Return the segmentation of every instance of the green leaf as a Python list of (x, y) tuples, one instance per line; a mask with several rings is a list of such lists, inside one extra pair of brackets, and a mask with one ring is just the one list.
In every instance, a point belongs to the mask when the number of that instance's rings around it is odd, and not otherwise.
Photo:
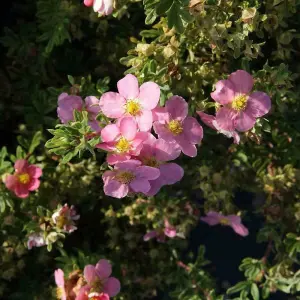
[(238, 292), (246, 288), (249, 284), (247, 281), (243, 281), (236, 284), (236, 285), (232, 287), (227, 290), (227, 294), (233, 294)]
[(16, 150), (16, 158), (19, 159), (24, 159), (26, 157), (26, 153), (24, 151), (21, 146), (18, 146)]
[(145, 24), (148, 25), (152, 24), (154, 22), (157, 17), (157, 15), (155, 9), (150, 9), (152, 10), (146, 11), (146, 15), (147, 14), (145, 21)]
[(75, 83), (74, 77), (70, 75), (67, 75), (69, 81), (71, 85), (74, 85)]
[(174, 27), (178, 33), (183, 33), (184, 29), (183, 22), (181, 16), (179, 12), (180, 8), (174, 2), (173, 4), (168, 12), (167, 17), (168, 15), (168, 26), (171, 30)]
[(259, 300), (260, 296), (259, 294), (259, 290), (256, 284), (254, 283), (252, 283), (251, 288), (251, 294), (254, 300)]
[(156, 8), (156, 13), (161, 16), (162, 15), (169, 10), (173, 3), (173, 0), (161, 0), (159, 4)]
[(33, 153), (36, 148), (40, 145), (42, 138), (42, 133), (43, 132), (40, 131), (36, 132), (32, 139), (29, 149), (29, 152), (30, 154)]

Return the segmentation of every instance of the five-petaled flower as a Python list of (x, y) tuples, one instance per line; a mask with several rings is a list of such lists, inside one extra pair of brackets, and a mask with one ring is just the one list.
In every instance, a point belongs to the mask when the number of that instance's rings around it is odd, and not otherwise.
[(114, 170), (104, 172), (102, 177), (104, 182), (104, 194), (117, 198), (122, 198), (126, 196), (129, 192), (143, 193), (147, 193), (151, 189), (150, 181), (157, 179), (160, 175), (159, 169), (147, 166), (142, 166), (141, 162), (137, 160), (127, 160), (129, 161), (121, 162), (116, 164)]
[(195, 145), (200, 143), (203, 137), (203, 130), (202, 128), (195, 118), (188, 116), (188, 104), (182, 97), (178, 96), (172, 96), (166, 103), (165, 108), (160, 108), (160, 114), (156, 121), (154, 122), (153, 126), (155, 131), (159, 138), (172, 143), (178, 145), (184, 154), (191, 157), (195, 157), (197, 154), (197, 149)]
[(110, 152), (107, 157), (107, 162), (112, 165), (122, 161), (125, 161), (131, 158), (131, 156), (138, 156), (143, 146), (143, 142), (147, 137), (147, 133), (143, 132), (138, 132), (137, 124), (135, 120), (131, 117), (125, 117), (115, 124), (110, 124), (102, 129), (101, 134), (102, 143), (98, 144), (96, 147)]
[(113, 0), (84, 0), (84, 4), (88, 7), (93, 6), (94, 11), (99, 13), (103, 15), (110, 15), (113, 11)]
[(158, 168), (160, 172), (160, 176), (156, 179), (150, 181), (151, 188), (145, 195), (151, 196), (155, 195), (159, 191), (162, 186), (167, 185), (171, 185), (181, 180), (184, 174), (184, 169), (175, 163), (168, 163), (168, 162), (176, 159), (180, 155), (181, 151), (180, 147), (174, 143), (169, 143), (162, 139), (156, 139), (153, 135), (149, 133), (147, 140), (143, 143), (143, 147), (140, 154), (138, 158), (144, 165), (156, 168)]
[(146, 82), (139, 87), (138, 80), (134, 75), (128, 74), (117, 83), (119, 93), (109, 92), (103, 94), (100, 100), (100, 104), (104, 115), (111, 118), (120, 118), (124, 116), (132, 116), (137, 122), (140, 131), (150, 131), (153, 122), (152, 111), (158, 104), (160, 96), (160, 88), (155, 82)]
[(30, 165), (27, 160), (23, 159), (18, 159), (15, 163), (14, 167), (15, 171), (14, 175), (7, 175), (5, 178), (5, 184), (8, 189), (14, 192), (17, 197), (21, 198), (25, 198), (29, 196), (29, 191), (34, 191), (38, 189), (40, 185), (40, 181), (39, 179), (42, 175), (42, 169), (34, 165)]
[(271, 99), (265, 92), (256, 92), (250, 93), (253, 87), (254, 81), (250, 74), (243, 70), (238, 70), (230, 75), (227, 80), (221, 80), (216, 83), (216, 90), (211, 93), (211, 97), (221, 106), (217, 111), (216, 116), (216, 121), (220, 128), (226, 131), (232, 132), (236, 129), (242, 132), (250, 130), (254, 126), (256, 119), (268, 113), (271, 107)]
[(87, 284), (81, 288), (77, 296), (76, 300), (85, 300), (89, 299), (98, 300), (108, 300), (112, 297), (116, 296), (120, 291), (120, 283), (118, 279), (110, 276), (112, 272), (111, 264), (105, 259), (100, 259), (96, 266), (90, 265), (85, 266), (84, 271), (84, 279), (86, 280)]
[(231, 215), (225, 216), (222, 214), (213, 211), (209, 211), (205, 217), (201, 217), (200, 219), (205, 222), (211, 226), (213, 226), (219, 224), (232, 227), (233, 230), (238, 234), (242, 236), (247, 236), (249, 232), (247, 228), (241, 223), (241, 219), (239, 216), (235, 215)]

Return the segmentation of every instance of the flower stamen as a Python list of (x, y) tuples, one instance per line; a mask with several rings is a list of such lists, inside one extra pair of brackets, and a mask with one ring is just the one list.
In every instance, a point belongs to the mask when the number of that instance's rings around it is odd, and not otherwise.
[(126, 103), (126, 112), (131, 115), (133, 116), (137, 116), (141, 111), (141, 107), (139, 103), (135, 100), (131, 100)]
[(242, 94), (234, 98), (233, 102), (231, 104), (232, 108), (237, 111), (240, 111), (245, 109), (246, 108), (248, 96), (244, 94)]
[(135, 175), (132, 173), (128, 171), (121, 171), (117, 173), (115, 177), (116, 180), (124, 184), (128, 184), (133, 180), (135, 179)]
[(168, 126), (167, 124), (169, 130), (170, 130), (173, 135), (178, 135), (182, 133), (183, 132), (183, 128), (181, 122), (177, 120), (171, 120), (168, 124)]
[(131, 146), (128, 140), (123, 137), (121, 137), (118, 141), (115, 147), (116, 148), (118, 153), (125, 153), (129, 151), (131, 147)]
[(18, 179), (21, 184), (25, 184), (29, 183), (30, 179), (30, 177), (28, 173), (23, 173), (19, 175), (18, 174)]

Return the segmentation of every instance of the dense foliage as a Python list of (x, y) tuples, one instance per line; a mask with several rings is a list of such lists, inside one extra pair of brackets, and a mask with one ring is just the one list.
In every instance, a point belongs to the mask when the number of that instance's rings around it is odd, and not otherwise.
[[(84, 0), (15, 0), (3, 10), (3, 19), (6, 14), (10, 16), (0, 38), (3, 55), (0, 71), (0, 123), (2, 142), (0, 153), (0, 243), (0, 299), (63, 299), (62, 291), (66, 292), (68, 299), (110, 299), (179, 299), (188, 300), (237, 299), (267, 299), (277, 292), (285, 299), (289, 293), (296, 299), (300, 289), (300, 123), (299, 114), (300, 0), (294, 0)], [(198, 223), (210, 224), (202, 229), (209, 235), (213, 227), (225, 234), (236, 232), (237, 242), (248, 239), (254, 244), (262, 243), (264, 249), (261, 256), (243, 257), (238, 270), (244, 273), (244, 280), (226, 286), (215, 276), (201, 241), (197, 243), (197, 251), (190, 251), (191, 233)], [(247, 120), (243, 110), (252, 101), (262, 103)], [(154, 192), (154, 182), (163, 171), (161, 165), (170, 167)], [(146, 146), (157, 153), (154, 160), (146, 161)], [(240, 191), (249, 193), (252, 199), (236, 199)], [(159, 145), (148, 142), (150, 129)], [(136, 77), (139, 83), (139, 91), (131, 94)], [(141, 123), (138, 113), (150, 117)], [(176, 138), (182, 134), (189, 136), (183, 141)], [(129, 149), (124, 136), (135, 146)], [(172, 138), (164, 132), (166, 128), (173, 134)], [(251, 230), (253, 223), (258, 223), (257, 230)], [(215, 241), (221, 255), (222, 245)], [(240, 115), (228, 119), (236, 111)], [(119, 294), (117, 278), (122, 286)]]

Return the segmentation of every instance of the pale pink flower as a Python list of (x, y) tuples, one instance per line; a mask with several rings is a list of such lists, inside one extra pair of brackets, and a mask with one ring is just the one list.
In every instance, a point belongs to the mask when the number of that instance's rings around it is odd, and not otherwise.
[(103, 15), (110, 15), (113, 11), (113, 0), (84, 0), (84, 2), (85, 6), (89, 7), (93, 6), (94, 11), (99, 13)]
[(160, 88), (155, 82), (146, 82), (139, 87), (138, 80), (134, 75), (128, 74), (117, 83), (119, 93), (109, 92), (103, 94), (100, 100), (103, 114), (110, 118), (118, 118), (130, 115), (136, 119), (140, 131), (150, 131), (153, 122), (152, 111), (158, 104), (160, 97)]
[(162, 186), (167, 185), (171, 185), (181, 180), (184, 174), (184, 170), (178, 164), (174, 163), (166, 163), (169, 161), (175, 160), (180, 155), (181, 151), (180, 147), (178, 145), (171, 142), (167, 142), (162, 139), (156, 139), (152, 134), (148, 133), (148, 139), (143, 143), (143, 147), (140, 154), (138, 158), (144, 165), (152, 167), (158, 168), (160, 172), (160, 176), (156, 179), (150, 181), (151, 189), (145, 195), (151, 196), (155, 195), (159, 191)]
[(33, 247), (41, 247), (47, 244), (46, 243), (46, 242), (42, 234), (43, 233), (32, 233), (28, 236), (27, 247), (30, 251)]
[(221, 128), (221, 127), (218, 123), (215, 116), (211, 115), (209, 115), (201, 111), (197, 111), (197, 113), (200, 117), (203, 122), (208, 126), (213, 129), (229, 138), (233, 138), (235, 144), (239, 144), (240, 140), (240, 137), (237, 131), (233, 130), (234, 131), (227, 131)]
[(60, 229), (68, 233), (71, 233), (77, 229), (78, 228), (74, 225), (74, 221), (79, 220), (80, 216), (76, 214), (76, 211), (73, 205), (70, 207), (68, 207), (68, 204), (66, 204), (62, 207), (52, 215), (52, 219), (54, 223)]
[(66, 300), (67, 299), (65, 287), (64, 272), (60, 269), (56, 269), (54, 273), (55, 280), (57, 287), (57, 299), (64, 300)]
[(95, 147), (111, 152), (107, 157), (107, 162), (112, 165), (122, 161), (128, 160), (133, 156), (138, 156), (143, 146), (143, 141), (147, 138), (147, 134), (144, 132), (137, 132), (137, 126), (136, 121), (131, 117), (125, 117), (120, 120), (117, 124), (110, 124), (103, 128), (101, 132), (101, 138), (102, 142)]
[(177, 236), (177, 232), (175, 227), (171, 225), (167, 219), (165, 219), (164, 222), (164, 227), (157, 230), (154, 230), (147, 233), (143, 236), (144, 241), (148, 241), (153, 238), (156, 238), (158, 242), (165, 242), (166, 236), (170, 238), (173, 238)]
[(86, 295), (89, 299), (106, 300), (117, 295), (120, 291), (120, 283), (118, 279), (110, 276), (112, 272), (112, 268), (110, 263), (106, 259), (102, 259), (95, 265), (89, 265), (85, 266), (84, 271), (84, 278), (88, 285), (83, 286), (80, 291), (76, 299), (77, 300), (81, 300), (86, 299)]
[(234, 231), (238, 234), (242, 236), (247, 236), (249, 232), (247, 228), (241, 223), (241, 219), (239, 216), (235, 215), (231, 215), (225, 216), (219, 213), (213, 211), (209, 211), (205, 217), (201, 217), (200, 219), (205, 222), (211, 226), (213, 226), (219, 224), (232, 227)]
[(104, 183), (104, 194), (117, 198), (123, 198), (131, 191), (138, 193), (146, 193), (150, 190), (151, 186), (149, 181), (154, 180), (159, 177), (160, 173), (159, 169), (147, 166), (142, 166), (140, 161), (136, 160), (128, 160), (128, 161), (117, 163), (113, 171), (106, 171), (102, 176)]
[(236, 129), (243, 132), (250, 130), (254, 126), (256, 119), (268, 113), (271, 107), (271, 99), (265, 92), (256, 92), (250, 93), (253, 87), (254, 81), (250, 74), (243, 70), (238, 70), (230, 75), (227, 80), (221, 80), (216, 83), (216, 90), (210, 95), (216, 102), (222, 106), (216, 113), (216, 120), (222, 130), (233, 131)]
[(86, 97), (84, 103), (80, 96), (73, 95), (69, 95), (66, 93), (62, 93), (58, 98), (58, 104), (57, 113), (59, 118), (63, 124), (67, 123), (74, 120), (74, 110), (81, 111), (84, 109), (88, 112), (89, 124), (94, 131), (99, 132), (101, 129), (97, 120), (96, 119), (97, 115), (101, 112), (100, 104), (100, 100), (93, 96)]
[[(155, 131), (159, 137), (163, 139), (167, 142), (172, 142), (180, 147), (183, 153), (191, 157), (195, 157), (197, 154), (197, 149), (195, 145), (200, 143), (203, 137), (203, 130), (202, 128), (195, 118), (188, 116), (188, 104), (182, 97), (178, 96), (172, 96), (166, 103), (165, 108), (163, 113), (163, 109), (160, 109), (160, 113), (153, 125)], [(157, 114), (157, 108), (156, 111)]]
[(15, 171), (14, 175), (7, 175), (5, 179), (5, 184), (8, 189), (14, 192), (17, 197), (21, 198), (25, 198), (29, 196), (29, 191), (34, 191), (38, 189), (40, 185), (40, 181), (39, 179), (42, 175), (42, 169), (34, 165), (30, 165), (27, 160), (23, 159), (18, 159), (15, 163), (14, 167)]

